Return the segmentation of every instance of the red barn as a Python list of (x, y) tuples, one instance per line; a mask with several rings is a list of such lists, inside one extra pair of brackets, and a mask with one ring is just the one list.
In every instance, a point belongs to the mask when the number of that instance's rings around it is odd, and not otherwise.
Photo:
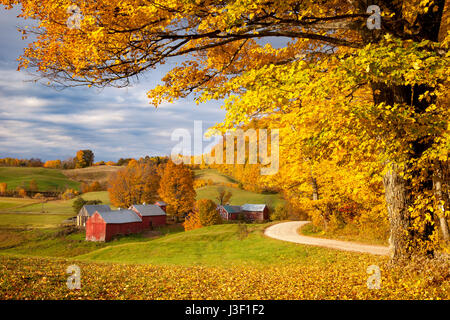
[(256, 221), (261, 221), (268, 220), (269, 218), (269, 211), (268, 207), (264, 204), (245, 204), (241, 206), (241, 209), (244, 215), (247, 220)]
[(93, 241), (109, 241), (115, 235), (137, 233), (143, 230), (142, 219), (134, 212), (130, 210), (117, 210), (113, 211), (101, 212), (97, 211), (90, 217), (88, 219), (86, 223), (86, 240)]
[(165, 213), (166, 211), (167, 203), (163, 201), (158, 201), (154, 204), (160, 207)]
[(237, 220), (241, 215), (245, 220), (254, 221), (263, 221), (269, 219), (269, 211), (268, 207), (264, 204), (245, 204), (241, 206), (234, 206), (228, 205), (218, 206), (219, 213), (224, 220)]
[(151, 228), (155, 226), (160, 226), (166, 224), (166, 212), (162, 210), (161, 206), (155, 205), (150, 205), (144, 204), (142, 205), (133, 205), (128, 209), (138, 214), (142, 221), (144, 229)]
[(242, 213), (241, 208), (240, 206), (224, 205), (219, 205), (217, 209), (223, 220), (237, 220), (240, 213), (241, 214)]

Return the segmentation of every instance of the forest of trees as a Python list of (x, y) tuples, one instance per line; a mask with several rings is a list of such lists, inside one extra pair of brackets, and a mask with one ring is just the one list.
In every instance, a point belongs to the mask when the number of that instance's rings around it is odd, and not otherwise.
[(167, 213), (170, 218), (177, 222), (182, 220), (193, 209), (195, 200), (195, 192), (193, 184), (193, 173), (191, 169), (183, 164), (177, 165), (165, 158), (153, 158), (148, 157), (137, 160), (133, 159), (129, 161), (127, 166), (112, 174), (109, 180), (109, 195), (112, 204), (117, 207), (127, 208), (134, 204), (146, 203), (151, 204), (159, 200), (164, 200), (167, 204)]

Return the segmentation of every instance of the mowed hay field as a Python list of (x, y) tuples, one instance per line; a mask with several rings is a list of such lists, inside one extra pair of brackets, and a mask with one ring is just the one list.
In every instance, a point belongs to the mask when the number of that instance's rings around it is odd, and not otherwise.
[[(0, 234), (3, 228), (50, 228), (57, 227), (63, 223), (67, 219), (76, 216), (72, 206), (75, 199), (67, 200), (55, 200), (42, 203), (42, 201), (33, 199), (23, 198), (0, 198)], [(100, 200), (105, 204), (110, 204), (108, 193), (104, 191), (87, 193), (82, 195), (83, 199), (88, 200)]]
[(27, 186), (31, 180), (35, 180), (39, 191), (63, 191), (68, 188), (79, 189), (80, 183), (71, 179), (64, 175), (62, 170), (56, 169), (25, 167), (0, 167), (0, 182), (4, 182), (8, 184), (8, 189), (11, 190), (23, 185)]
[(110, 166), (105, 165), (101, 166), (96, 166), (85, 168), (65, 170), (62, 171), (63, 174), (70, 179), (80, 182), (90, 183), (96, 181), (100, 182), (101, 184), (105, 184), (108, 180), (110, 175), (124, 167), (118, 166)]
[(195, 179), (210, 180), (211, 180), (215, 183), (236, 183), (236, 181), (230, 177), (223, 174), (217, 170), (215, 169), (196, 169), (195, 171), (194, 169)]
[[(56, 214), (70, 214), (75, 215), (72, 206), (75, 199), (65, 200), (53, 200), (42, 203), (42, 201), (28, 198), (4, 198), (0, 197), (0, 213), (33, 213)], [(99, 191), (97, 192), (91, 192), (80, 195), (86, 200), (101, 200), (103, 204), (110, 204), (108, 192), (104, 191)]]

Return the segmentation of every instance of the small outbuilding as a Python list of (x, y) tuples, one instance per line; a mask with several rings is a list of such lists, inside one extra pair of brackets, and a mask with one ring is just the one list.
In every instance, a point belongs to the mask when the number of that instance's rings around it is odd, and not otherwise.
[(166, 213), (160, 206), (156, 205), (151, 205), (145, 204), (139, 205), (135, 204), (128, 209), (138, 214), (142, 221), (144, 229), (151, 228), (157, 226), (166, 225)]
[(226, 205), (219, 205), (217, 209), (223, 220), (237, 220), (239, 216), (242, 212), (241, 213), (241, 208), (240, 206)]
[(111, 208), (107, 205), (84, 205), (80, 210), (77, 216), (77, 220), (76, 220), (78, 228), (79, 227), (85, 227), (87, 219), (90, 217), (97, 211), (102, 212), (111, 211)]
[(261, 221), (268, 220), (269, 218), (269, 210), (266, 204), (245, 204), (241, 206), (241, 209), (244, 215), (247, 220), (256, 221)]
[(160, 201), (155, 202), (155, 205), (159, 206), (164, 212), (166, 212), (167, 204), (166, 202), (160, 200)]
[(86, 221), (86, 240), (93, 241), (109, 241), (115, 235), (122, 235), (134, 233), (137, 233), (143, 230), (143, 226), (141, 217), (133, 211), (129, 210), (117, 210), (115, 211), (97, 211)]
[(219, 205), (217, 209), (223, 220), (237, 220), (241, 215), (245, 220), (254, 221), (263, 221), (269, 219), (269, 210), (266, 204), (245, 204), (241, 206), (223, 205)]

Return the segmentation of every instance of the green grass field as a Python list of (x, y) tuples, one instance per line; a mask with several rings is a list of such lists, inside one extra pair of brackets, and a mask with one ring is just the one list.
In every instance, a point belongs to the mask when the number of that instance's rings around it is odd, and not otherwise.
[(54, 227), (62, 223), (66, 219), (74, 215), (52, 214), (28, 214), (13, 213), (9, 214), (0, 214), (0, 227), (15, 227), (26, 228), (30, 227), (35, 228), (43, 228)]
[(26, 167), (0, 167), (0, 182), (4, 182), (8, 184), (8, 189), (12, 190), (19, 186), (28, 186), (29, 182), (34, 179), (37, 183), (38, 189), (40, 191), (47, 191), (64, 190), (67, 188), (72, 188), (79, 189), (80, 183), (72, 180), (65, 176), (62, 172), (62, 170), (54, 169)]
[[(111, 241), (106, 243), (85, 241), (85, 231), (68, 228), (57, 227), (66, 217), (59, 215), (47, 215), (43, 217), (39, 215), (15, 215), (15, 217), (10, 217), (12, 224), (0, 224), (0, 253), (17, 254), (33, 256), (62, 257), (73, 257), (93, 251), (102, 248), (130, 243), (136, 243), (152, 241), (152, 238), (147, 237), (145, 233), (134, 234), (125, 236), (118, 236)], [(184, 231), (181, 225), (172, 225), (156, 228), (152, 231), (160, 237)], [(28, 219), (35, 223), (33, 226)], [(43, 222), (49, 223), (44, 227)], [(5, 218), (0, 215), (0, 219)]]
[[(76, 199), (66, 200), (59, 200), (47, 201), (43, 205), (41, 201), (27, 198), (0, 198), (0, 213), (36, 213), (59, 214), (75, 214), (72, 207), (73, 201)], [(108, 192), (104, 191), (100, 191), (98, 192), (91, 192), (80, 195), (86, 200), (101, 200), (103, 204), (110, 204)]]
[(195, 171), (194, 169), (195, 179), (210, 180), (211, 180), (216, 183), (237, 183), (234, 179), (230, 177), (223, 174), (217, 170), (215, 169), (196, 169)]
[(237, 188), (233, 188), (224, 186), (213, 185), (203, 187), (196, 190), (197, 195), (195, 199), (210, 199), (217, 202), (216, 198), (218, 193), (218, 188), (223, 188), (228, 191), (230, 191), (233, 195), (230, 200), (230, 205), (241, 205), (247, 203), (256, 204), (260, 204), (264, 203), (272, 207), (276, 207), (279, 203), (283, 203), (285, 201), (277, 194), (261, 194), (248, 191)]
[(216, 184), (206, 186), (196, 189), (196, 199), (209, 199), (217, 202), (216, 196), (217, 197), (219, 188), (222, 188), (232, 193), (233, 195), (230, 201), (230, 205), (241, 205), (247, 203), (257, 204), (260, 203), (264, 203), (274, 208), (280, 203), (283, 203), (284, 201), (279, 194), (267, 193), (258, 193), (222, 185), (228, 183), (236, 183), (236, 181), (214, 169), (198, 169), (194, 170), (195, 178), (205, 180), (211, 180)]
[(246, 225), (247, 232), (240, 231), (241, 227), (237, 224), (226, 224), (207, 227), (191, 231), (178, 233), (157, 239), (138, 243), (129, 243), (121, 245), (109, 246), (82, 256), (74, 257), (78, 260), (159, 265), (178, 265), (191, 266), (195, 265), (210, 266), (221, 266), (244, 265), (258, 266), (267, 265), (278, 265), (294, 263), (308, 263), (309, 259), (329, 263), (340, 257), (344, 258), (348, 254), (322, 248), (297, 245), (268, 238), (263, 235), (263, 231), (267, 224), (254, 224)]

